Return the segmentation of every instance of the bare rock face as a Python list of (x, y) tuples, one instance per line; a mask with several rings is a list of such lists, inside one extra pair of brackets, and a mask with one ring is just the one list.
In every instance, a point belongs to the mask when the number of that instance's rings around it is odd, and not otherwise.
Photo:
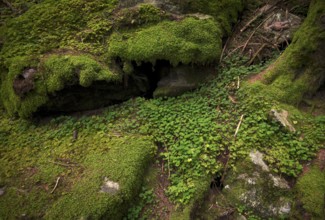
[(225, 197), (233, 204), (241, 205), (248, 208), (250, 210), (255, 214), (264, 218), (276, 218), (288, 216), (291, 210), (291, 201), (289, 196), (290, 188), (286, 180), (278, 176), (271, 173), (269, 168), (263, 160), (263, 154), (258, 151), (252, 151), (246, 160), (237, 164), (238, 172), (232, 172), (225, 178), (225, 187), (223, 191), (225, 193)]

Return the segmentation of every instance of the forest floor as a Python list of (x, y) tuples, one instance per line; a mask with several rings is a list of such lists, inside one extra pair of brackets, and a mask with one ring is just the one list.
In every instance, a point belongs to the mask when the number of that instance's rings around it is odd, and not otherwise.
[[(120, 104), (101, 109), (58, 116), (26, 120), (9, 117), (1, 108), (0, 122), (0, 219), (37, 219), (41, 218), (54, 219), (98, 218), (112, 215), (117, 219), (188, 219), (193, 218), (212, 219), (215, 212), (225, 219), (233, 219), (239, 214), (249, 219), (263, 219), (245, 207), (230, 204), (222, 192), (223, 177), (254, 149), (261, 151), (266, 156), (265, 160), (273, 173), (277, 173), (289, 180), (292, 188), (303, 194), (294, 195), (292, 200), (301, 200), (302, 207), (294, 208), (295, 212), (293, 216), (308, 212), (305, 218), (318, 217), (325, 213), (313, 209), (313, 205), (308, 196), (323, 189), (324, 182), (320, 177), (315, 181), (314, 173), (324, 169), (325, 119), (324, 92), (320, 91), (313, 97), (306, 99), (301, 106), (290, 106), (273, 100), (265, 94), (260, 94), (254, 86), (267, 72), (266, 68), (272, 68), (272, 64), (286, 46), (275, 48), (263, 39), (263, 31), (256, 28), (265, 21), (266, 14), (257, 18), (254, 13), (243, 19), (235, 28), (234, 35), (227, 41), (219, 69), (215, 71), (215, 79), (194, 91), (186, 93), (178, 97), (153, 99), (135, 98)], [(275, 109), (286, 109), (289, 113), (289, 120), (296, 127), (297, 133), (288, 132), (278, 123), (269, 119), (269, 111)], [(120, 184), (118, 193), (103, 193), (103, 188), (109, 181)], [(307, 192), (303, 191), (307, 184), (314, 183), (319, 180), (319, 184)], [(310, 179), (297, 180), (309, 172)], [(252, 25), (246, 26), (252, 18), (256, 18)], [(228, 204), (220, 208), (219, 203)], [(314, 164), (319, 164), (319, 168), (314, 168)], [(239, 31), (245, 27), (246, 31)]]

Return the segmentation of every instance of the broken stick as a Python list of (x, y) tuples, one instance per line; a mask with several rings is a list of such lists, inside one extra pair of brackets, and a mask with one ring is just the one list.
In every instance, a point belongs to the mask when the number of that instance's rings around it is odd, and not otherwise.
[(236, 137), (240, 127), (243, 120), (244, 115), (242, 115), (238, 124), (235, 132), (234, 137)]
[(263, 44), (259, 49), (253, 56), (249, 62), (248, 64), (249, 66), (253, 63), (255, 59), (258, 55), (264, 48), (266, 45), (267, 44)]
[(58, 177), (56, 181), (56, 183), (52, 191), (51, 190), (51, 194), (54, 192), (58, 185), (59, 181), (61, 177)]
[(274, 15), (274, 13), (270, 13), (272, 14), (270, 15), (257, 26), (251, 34), (248, 39), (244, 45), (244, 46), (241, 52), (242, 53), (244, 52), (247, 46), (251, 39), (259, 28), (269, 19)]

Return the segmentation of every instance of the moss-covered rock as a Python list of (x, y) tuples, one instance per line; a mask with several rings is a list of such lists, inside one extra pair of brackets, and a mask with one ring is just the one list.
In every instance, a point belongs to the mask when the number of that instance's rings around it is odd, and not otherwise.
[(325, 175), (324, 170), (322, 170), (316, 165), (315, 165), (301, 177), (299, 179), (297, 183), (296, 187), (298, 194), (298, 198), (302, 202), (303, 206), (304, 212), (310, 213), (313, 219), (324, 219), (325, 215), (325, 211), (324, 207), (325, 203), (324, 199), (325, 195)]
[[(10, 60), (8, 76), (5, 74), (1, 89), (1, 98), (9, 114), (13, 115), (13, 114), (17, 113), (22, 117), (28, 117), (40, 107), (49, 102), (49, 96), (67, 87), (70, 87), (74, 85), (79, 85), (82, 87), (88, 87), (95, 81), (99, 81), (114, 82), (121, 81), (120, 76), (111, 72), (105, 65), (101, 64), (92, 57), (87, 55), (74, 55), (65, 54), (61, 55), (49, 55), (42, 59), (39, 63), (38, 62), (27, 57), (17, 57)], [(23, 75), (24, 70), (32, 67), (38, 69), (32, 79), (25, 79)], [(30, 85), (23, 82), (29, 80), (34, 86), (26, 91), (23, 87), (30, 87)], [(22, 78), (21, 83), (15, 80), (20, 77)], [(15, 89), (14, 83), (20, 83)], [(21, 91), (25, 91), (25, 93), (21, 94)], [(16, 91), (18, 87), (20, 91)]]
[(290, 188), (284, 179), (271, 173), (270, 172), (268, 166), (264, 163), (262, 154), (256, 150), (256, 152), (252, 151), (249, 158), (239, 162), (235, 165), (235, 169), (228, 174), (224, 183), (225, 186), (223, 191), (226, 198), (233, 207), (244, 207), (247, 211), (251, 211), (253, 214), (263, 218), (278, 218), (288, 216), (291, 209), (291, 197)]
[[(1, 97), (8, 112), (12, 115), (17, 114), (22, 117), (28, 117), (43, 107), (48, 108), (57, 105), (62, 106), (59, 101), (50, 102), (59, 91), (77, 93), (69, 88), (76, 86), (87, 88), (93, 88), (94, 82), (107, 82), (110, 88), (117, 82), (117, 89), (108, 89), (107, 93), (120, 93), (112, 95), (122, 101), (132, 96), (130, 91), (134, 92), (133, 96), (148, 92), (143, 83), (137, 81), (139, 75), (135, 70), (145, 62), (150, 62), (153, 69), (158, 60), (164, 60), (175, 66), (182, 64), (203, 66), (207, 64), (215, 64), (220, 55), (222, 46), (222, 38), (228, 34), (231, 26), (237, 19), (238, 14), (243, 8), (245, 2), (240, 0), (207, 2), (207, 1), (190, 2), (190, 7), (184, 11), (184, 15), (176, 14), (172, 11), (164, 11), (163, 5), (154, 1), (145, 1), (149, 4), (137, 4), (142, 1), (131, 1), (133, 7), (127, 8), (120, 7), (129, 2), (96, 0), (88, 1), (82, 0), (66, 1), (45, 0), (37, 4), (31, 4), (29, 9), (20, 16), (8, 20), (1, 29), (2, 45), (0, 55), (0, 62), (4, 67), (1, 75)], [(25, 71), (32, 68), (38, 70), (32, 80), (16, 79)], [(89, 99), (85, 97), (85, 104), (77, 104), (85, 106), (97, 106), (89, 104)], [(133, 83), (130, 89), (126, 91), (127, 95), (123, 95), (125, 87)], [(168, 2), (179, 8), (181, 3), (170, 1)], [(149, 73), (140, 73), (150, 81)], [(98, 102), (101, 106), (112, 102)], [(62, 100), (67, 103), (72, 100)], [(188, 13), (202, 13), (193, 15)], [(129, 78), (134, 81), (129, 83)]]
[(218, 24), (213, 19), (201, 20), (193, 18), (187, 18), (179, 22), (166, 21), (150, 27), (130, 32), (122, 33), (114, 33), (111, 37), (109, 43), (109, 53), (113, 58), (118, 57), (124, 60), (136, 61), (138, 63), (144, 61), (154, 63), (158, 60), (168, 60), (175, 66), (181, 63), (185, 64), (194, 63), (201, 63), (199, 64), (211, 63), (217, 59), (221, 52), (221, 40), (222, 32), (220, 29)]
[[(72, 118), (64, 117), (59, 118), (44, 126), (36, 126), (22, 120), (13, 120), (1, 111), (0, 120), (0, 154), (5, 156), (0, 158), (0, 189), (5, 189), (0, 198), (0, 219), (28, 218), (45, 219), (78, 219), (82, 218), (89, 219), (122, 219), (130, 203), (134, 201), (140, 190), (145, 173), (156, 152), (156, 147), (150, 137), (120, 133), (116, 134), (114, 129), (110, 130), (108, 124), (104, 124), (102, 119), (94, 116), (76, 121)], [(107, 179), (118, 185), (118, 190), (112, 194), (103, 192), (103, 184), (107, 183)], [(78, 135), (72, 137), (73, 129), (78, 129)], [(98, 126), (102, 128), (96, 130)]]

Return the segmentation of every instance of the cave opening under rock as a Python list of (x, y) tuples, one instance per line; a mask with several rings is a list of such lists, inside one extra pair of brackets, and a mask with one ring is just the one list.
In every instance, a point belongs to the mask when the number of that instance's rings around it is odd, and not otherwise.
[(91, 86), (85, 87), (78, 85), (66, 85), (64, 89), (49, 95), (49, 101), (44, 106), (40, 107), (33, 115), (42, 116), (57, 115), (91, 110), (106, 107), (110, 105), (119, 104), (132, 98), (139, 97), (143, 97), (149, 99), (153, 98), (153, 94), (156, 89), (161, 78), (169, 74), (172, 67), (169, 61), (163, 60), (157, 60), (154, 66), (151, 62), (142, 62), (138, 66), (135, 61), (131, 62), (134, 70), (133, 73), (123, 78), (123, 82), (115, 82), (115, 83), (103, 81), (99, 81), (93, 82)]
[(142, 97), (149, 99), (159, 97), (177, 96), (182, 94), (187, 91), (190, 91), (198, 87), (201, 83), (205, 82), (215, 74), (215, 67), (212, 65), (208, 66), (189, 64), (186, 65), (181, 63), (174, 67), (168, 60), (158, 60), (154, 63), (148, 62), (144, 62), (137, 63), (131, 60), (131, 73), (123, 73), (123, 65), (126, 65), (119, 59), (115, 60), (117, 68), (123, 76), (121, 81), (117, 82), (95, 81), (88, 87), (82, 87), (74, 82), (73, 85), (66, 85), (64, 89), (49, 95), (49, 101), (43, 106), (33, 115), (42, 116), (56, 115), (86, 111), (98, 109), (112, 105), (121, 103), (135, 97)]

